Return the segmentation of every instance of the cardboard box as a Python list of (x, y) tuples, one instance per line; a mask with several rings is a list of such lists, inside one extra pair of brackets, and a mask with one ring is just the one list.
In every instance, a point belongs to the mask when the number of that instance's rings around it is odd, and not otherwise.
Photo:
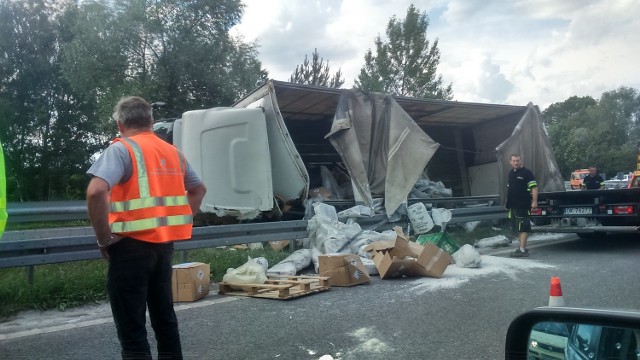
[(209, 293), (210, 281), (210, 265), (197, 262), (178, 264), (173, 266), (172, 281), (173, 302), (188, 302), (197, 300), (203, 298)]
[(321, 255), (318, 257), (319, 267), (319, 275), (330, 277), (329, 282), (330, 286), (350, 286), (368, 283), (370, 282), (370, 277), (363, 263), (358, 255), (350, 254), (331, 254), (329, 255)]
[(380, 275), (381, 279), (386, 279), (405, 276), (419, 276), (440, 278), (452, 260), (451, 256), (441, 249), (432, 244), (420, 245), (414, 242), (409, 241), (399, 234), (394, 241), (380, 241), (372, 243), (365, 248), (366, 251), (374, 253), (372, 259)]

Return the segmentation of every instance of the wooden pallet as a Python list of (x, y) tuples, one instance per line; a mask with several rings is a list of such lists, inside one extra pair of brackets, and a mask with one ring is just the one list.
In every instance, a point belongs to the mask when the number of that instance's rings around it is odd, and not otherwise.
[(285, 300), (329, 290), (330, 286), (328, 281), (330, 277), (312, 276), (269, 276), (267, 282), (263, 284), (239, 284), (223, 282), (218, 283), (220, 294), (239, 296), (246, 296), (262, 298), (277, 299)]

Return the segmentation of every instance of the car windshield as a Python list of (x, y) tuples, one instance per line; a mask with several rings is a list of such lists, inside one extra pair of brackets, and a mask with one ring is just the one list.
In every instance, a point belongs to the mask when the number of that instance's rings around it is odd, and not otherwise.
[(569, 335), (567, 327), (564, 323), (550, 322), (543, 322), (536, 324), (533, 328), (533, 330), (550, 334), (558, 335), (567, 337)]

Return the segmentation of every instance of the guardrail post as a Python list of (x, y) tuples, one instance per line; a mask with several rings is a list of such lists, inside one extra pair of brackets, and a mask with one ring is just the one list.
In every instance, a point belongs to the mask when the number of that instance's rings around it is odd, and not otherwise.
[(32, 265), (26, 267), (27, 277), (28, 283), (29, 285), (33, 285), (34, 279), (34, 266)]

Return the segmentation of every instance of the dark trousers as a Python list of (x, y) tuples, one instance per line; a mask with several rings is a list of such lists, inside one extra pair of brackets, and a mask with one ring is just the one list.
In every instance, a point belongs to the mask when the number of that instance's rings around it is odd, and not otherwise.
[(531, 231), (530, 208), (510, 208), (508, 214), (510, 221), (511, 219), (512, 227), (513, 231), (518, 232), (525, 232), (527, 233)]
[(156, 244), (140, 241), (130, 238), (125, 238), (108, 248), (109, 264), (107, 280), (107, 288), (113, 316), (122, 350), (122, 359), (152, 359), (145, 324), (147, 307), (157, 343), (158, 359), (182, 359), (182, 353), (177, 318), (173, 307), (171, 282), (172, 268), (173, 243)]

